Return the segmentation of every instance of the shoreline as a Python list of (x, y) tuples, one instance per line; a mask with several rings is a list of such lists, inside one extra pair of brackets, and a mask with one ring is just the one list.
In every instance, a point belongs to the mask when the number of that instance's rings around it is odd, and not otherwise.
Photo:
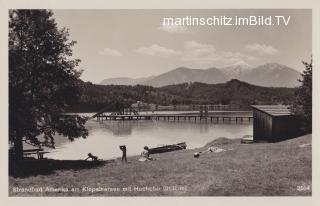
[[(199, 150), (204, 151), (202, 150), (206, 148), (204, 147), (208, 147), (213, 144), (219, 144), (223, 140), (229, 142), (228, 140), (233, 141), (239, 142), (240, 143), (241, 138), (234, 138), (234, 139), (223, 137), (219, 137), (215, 139), (206, 143), (202, 146), (194, 148), (188, 148), (188, 144), (186, 149), (180, 150), (181, 151)], [(48, 158), (44, 158), (48, 160), (65, 161), (81, 161), (85, 159), (86, 158), (78, 159), (60, 159)], [(100, 159), (98, 160), (102, 162), (105, 161), (113, 161), (119, 159), (121, 160), (122, 156), (121, 153), (119, 156), (106, 159)], [(136, 154), (134, 155), (127, 155), (127, 158), (135, 158), (139, 159), (140, 155), (141, 154)], [(143, 148), (141, 148), (141, 153), (143, 150)], [(173, 144), (169, 144), (167, 145), (171, 145)], [(175, 152), (177, 151), (173, 151), (171, 152)], [(156, 155), (158, 155), (157, 153)], [(58, 147), (57, 148), (58, 150)]]
[[(203, 146), (195, 148), (189, 148), (187, 147), (186, 149), (173, 151), (171, 152), (186, 151), (195, 150), (204, 151), (202, 150), (206, 148), (204, 147), (208, 147), (212, 145), (216, 146), (216, 145), (221, 145), (223, 141), (225, 145), (227, 141), (228, 142), (238, 142), (240, 143), (241, 138), (237, 138), (231, 139), (224, 137), (218, 137), (218, 138), (213, 140), (209, 142), (204, 144)], [(107, 159), (97, 159), (101, 162), (107, 161), (105, 162), (114, 161), (120, 159), (121, 162), (122, 155), (120, 155), (118, 156), (113, 158)], [(46, 158), (47, 160), (66, 161), (84, 161), (85, 157), (84, 159), (56, 159)], [(138, 154), (134, 155), (127, 155), (127, 158), (135, 158), (139, 159), (140, 155)], [(143, 148), (142, 147), (141, 152), (143, 151)], [(155, 154), (151, 154), (151, 156), (153, 155)], [(154, 155), (158, 155), (160, 154), (156, 154)], [(169, 145), (171, 145), (170, 143)], [(213, 144), (217, 144), (215, 145)]]
[[(231, 196), (307, 196), (311, 196), (311, 180), (312, 172), (311, 161), (311, 134), (277, 143), (265, 143), (241, 144), (239, 139), (219, 138), (208, 143), (204, 146), (196, 149), (181, 150), (165, 153), (151, 155), (156, 161), (138, 162), (139, 155), (128, 157), (128, 163), (121, 163), (121, 159), (117, 158), (113, 161), (104, 161), (99, 165), (94, 165), (94, 162), (87, 162), (85, 167), (73, 168), (73, 161), (67, 161), (70, 167), (56, 164), (62, 168), (57, 168), (46, 174), (35, 174), (24, 177), (9, 177), (9, 196), (16, 196)], [(66, 192), (45, 191), (41, 192), (13, 192), (13, 187), (26, 188), (30, 187), (69, 188)], [(225, 150), (218, 153), (213, 152), (200, 154), (199, 158), (193, 158), (194, 152), (204, 151), (212, 144)], [(120, 191), (108, 191), (108, 188), (120, 188)], [(91, 189), (83, 191), (83, 186)], [(70, 188), (78, 188), (72, 192)], [(64, 161), (55, 161), (61, 163)]]

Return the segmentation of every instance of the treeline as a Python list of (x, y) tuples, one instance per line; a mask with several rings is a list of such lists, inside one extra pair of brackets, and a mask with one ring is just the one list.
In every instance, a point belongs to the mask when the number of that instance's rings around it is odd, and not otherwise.
[(273, 88), (256, 86), (237, 80), (232, 80), (228, 82), (220, 84), (191, 83), (187, 83), (156, 88), (150, 86), (138, 85), (134, 86), (114, 85), (96, 85), (89, 82), (82, 83), (82, 94), (80, 98), (80, 102), (76, 105), (72, 105), (68, 110), (71, 112), (96, 112), (103, 108), (109, 111), (115, 111), (122, 107), (126, 107), (138, 101), (139, 101), (161, 105), (179, 105), (202, 104), (230, 104), (237, 105), (243, 109), (248, 109), (253, 104), (290, 104), (293, 100), (295, 88)]

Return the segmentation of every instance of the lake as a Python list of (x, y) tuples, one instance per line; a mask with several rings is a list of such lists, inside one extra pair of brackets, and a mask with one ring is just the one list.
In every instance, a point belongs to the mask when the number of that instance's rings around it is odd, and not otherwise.
[(85, 159), (89, 152), (97, 156), (101, 159), (110, 159), (122, 156), (119, 145), (127, 145), (127, 156), (138, 155), (142, 152), (144, 146), (153, 147), (165, 144), (173, 144), (181, 142), (186, 142), (189, 149), (198, 148), (204, 146), (209, 142), (220, 137), (235, 138), (240, 138), (246, 135), (252, 135), (252, 124), (246, 123), (239, 124), (231, 123), (220, 123), (185, 121), (162, 121), (149, 120), (127, 121), (106, 121), (100, 122), (96, 120), (90, 120), (85, 124), (89, 131), (89, 136), (85, 139), (79, 138), (72, 142), (68, 141), (66, 137), (55, 137), (56, 142), (56, 149), (50, 151), (45, 157), (57, 159)]

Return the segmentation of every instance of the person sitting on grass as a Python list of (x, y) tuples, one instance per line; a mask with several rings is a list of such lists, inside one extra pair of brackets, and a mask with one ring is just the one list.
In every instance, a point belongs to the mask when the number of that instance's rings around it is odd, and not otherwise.
[(154, 159), (150, 157), (149, 150), (150, 149), (146, 146), (145, 145), (144, 150), (141, 154), (141, 158), (140, 156), (139, 161), (150, 161), (154, 160)]
[(98, 159), (98, 157), (93, 155), (90, 153), (88, 153), (88, 156), (85, 160), (91, 159), (93, 161), (97, 161)]

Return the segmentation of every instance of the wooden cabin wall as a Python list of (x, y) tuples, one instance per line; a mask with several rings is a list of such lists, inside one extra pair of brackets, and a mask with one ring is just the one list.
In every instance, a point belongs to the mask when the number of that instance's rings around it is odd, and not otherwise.
[(279, 116), (274, 118), (273, 123), (273, 141), (279, 141), (299, 136), (301, 133), (300, 129), (302, 125), (300, 118), (292, 115), (287, 115), (289, 116)]
[(272, 125), (273, 125), (271, 116), (263, 112), (256, 110), (254, 110), (253, 115), (253, 120), (254, 118), (253, 125), (253, 135), (254, 141), (270, 141), (272, 137)]

